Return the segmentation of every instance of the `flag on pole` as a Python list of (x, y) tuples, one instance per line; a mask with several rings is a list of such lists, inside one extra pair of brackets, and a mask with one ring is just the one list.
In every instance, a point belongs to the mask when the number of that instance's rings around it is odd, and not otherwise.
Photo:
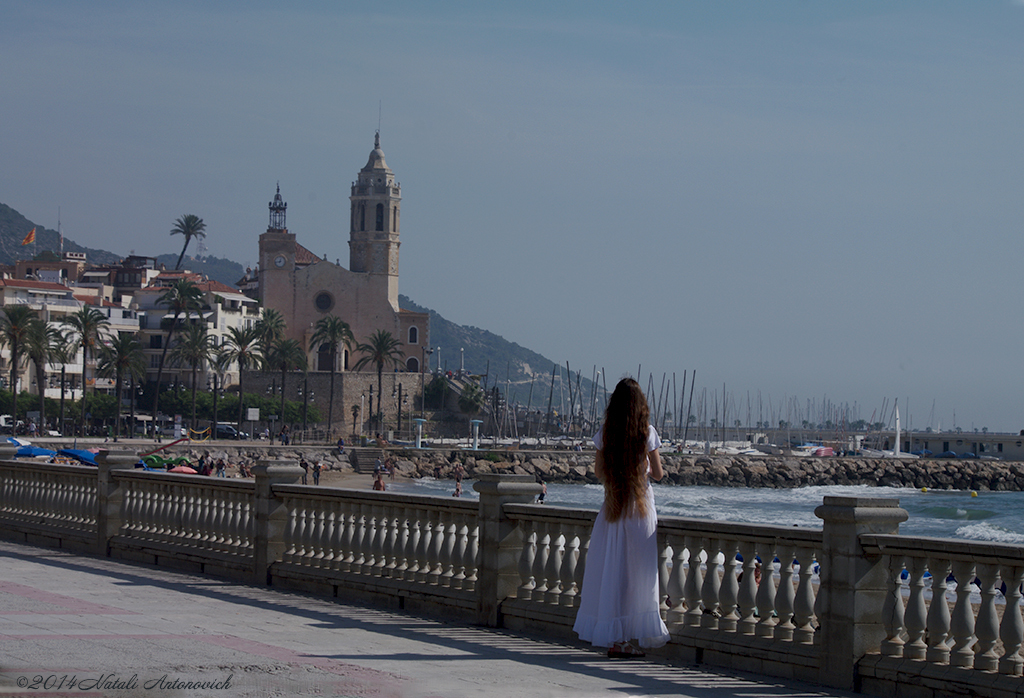
[(35, 237), (36, 228), (34, 227), (25, 237), (21, 244), (22, 246), (31, 244), (35, 242)]

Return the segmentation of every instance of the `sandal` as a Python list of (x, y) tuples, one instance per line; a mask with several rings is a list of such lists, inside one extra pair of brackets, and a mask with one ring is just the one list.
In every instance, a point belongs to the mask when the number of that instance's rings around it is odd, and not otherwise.
[(630, 642), (624, 643), (617, 643), (607, 650), (607, 654), (608, 658), (619, 659), (642, 658), (646, 656), (643, 651), (635, 647)]

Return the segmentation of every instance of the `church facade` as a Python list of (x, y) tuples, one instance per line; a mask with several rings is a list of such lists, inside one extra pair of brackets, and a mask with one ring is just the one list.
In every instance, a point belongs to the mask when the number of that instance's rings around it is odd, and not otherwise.
[[(305, 351), (310, 372), (301, 379), (289, 379), (287, 399), (302, 399), (296, 391), (300, 383), (306, 386), (306, 396), (326, 420), (329, 402), (333, 402), (333, 438), (340, 434), (400, 431), (407, 436), (423, 391), (430, 338), (429, 314), (400, 310), (398, 296), (401, 201), (401, 187), (385, 161), (378, 134), (368, 160), (351, 186), (349, 221), (349, 268), (309, 252), (286, 227), (286, 204), (278, 191), (269, 206), (270, 220), (266, 232), (259, 236), (259, 266), (254, 278), (249, 274), (241, 282), (263, 307), (279, 311), (286, 323), (286, 338), (297, 340)], [(354, 345), (369, 342), (370, 336), (381, 329), (400, 341), (403, 358), (398, 368), (387, 367), (382, 397), (377, 389), (376, 369), (371, 365), (358, 372), (350, 370), (361, 357)], [(317, 321), (332, 314), (349, 324), (356, 343), (336, 358), (337, 379), (331, 396), (326, 374), (332, 369), (329, 348), (311, 345)], [(275, 377), (255, 372), (246, 375), (246, 386), (255, 391), (273, 392)], [(382, 424), (372, 417), (382, 412)]]
[[(270, 224), (259, 240), (258, 299), (264, 307), (279, 311), (287, 323), (286, 337), (300, 342), (306, 352), (310, 368), (317, 371), (330, 371), (330, 355), (310, 343), (317, 321), (331, 314), (348, 323), (357, 343), (365, 343), (374, 332), (384, 329), (401, 342), (404, 356), (402, 369), (414, 373), (422, 372), (429, 344), (429, 315), (400, 310), (398, 297), (401, 202), (401, 187), (385, 161), (378, 133), (367, 163), (359, 172), (351, 187), (349, 225), (349, 269), (325, 259), (321, 259), (300, 244), (286, 226), (286, 207), (279, 190), (270, 204)], [(338, 357), (337, 371), (348, 370), (359, 358), (346, 352)]]

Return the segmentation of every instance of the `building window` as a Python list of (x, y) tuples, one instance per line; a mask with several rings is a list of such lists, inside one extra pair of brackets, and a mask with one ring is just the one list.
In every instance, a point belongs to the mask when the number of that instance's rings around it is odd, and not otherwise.
[(321, 292), (315, 297), (314, 302), (316, 308), (321, 312), (328, 312), (333, 306), (334, 301), (332, 296), (326, 292)]
[(384, 231), (384, 205), (379, 202), (376, 206), (376, 218), (375, 231)]
[(414, 357), (409, 357), (406, 363), (406, 367), (409, 372), (415, 373), (419, 372), (419, 364), (418, 360)]
[(360, 217), (359, 224), (359, 230), (365, 231), (365, 204), (360, 203), (359, 208), (359, 213)]
[(331, 347), (329, 343), (319, 345), (317, 357), (317, 371), (330, 371), (332, 367)]
[(394, 206), (392, 210), (391, 228), (392, 232), (398, 232), (398, 207)]
[(418, 344), (418, 327), (410, 327), (408, 333), (408, 344)]
[(163, 335), (151, 335), (150, 338), (149, 349), (162, 349), (162, 345)]

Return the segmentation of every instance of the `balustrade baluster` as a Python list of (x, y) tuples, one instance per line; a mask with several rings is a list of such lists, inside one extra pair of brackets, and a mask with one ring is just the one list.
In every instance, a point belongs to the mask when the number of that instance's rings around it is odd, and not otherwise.
[(442, 541), (439, 557), (442, 572), (438, 580), (441, 586), (450, 588), (455, 572), (453, 561), (456, 533), (451, 510), (444, 509), (440, 515), (440, 526)]
[(305, 566), (313, 566), (314, 564), (316, 533), (316, 509), (315, 502), (304, 497), (302, 507), (303, 515), (302, 520), (301, 539), (302, 551), (300, 563)]
[(779, 585), (775, 595), (775, 612), (777, 616), (777, 620), (774, 630), (774, 638), (778, 640), (792, 640), (795, 632), (794, 611), (796, 590), (794, 585), (795, 575), (794, 568), (795, 546), (791, 544), (786, 544), (779, 547), (780, 573)]
[(463, 585), (463, 589), (471, 592), (476, 590), (478, 558), (479, 532), (478, 522), (474, 519), (470, 521), (468, 526), (467, 547), (464, 562), (466, 569), (466, 575)]
[(980, 583), (981, 602), (978, 613), (975, 630), (978, 642), (974, 664), (974, 669), (992, 672), (997, 671), (999, 658), (995, 650), (999, 632), (999, 626), (998, 617), (995, 605), (996, 587), (998, 580), (998, 564), (978, 564), (977, 573)]
[(924, 635), (927, 628), (926, 605), (924, 597), (924, 582), (923, 578), (926, 570), (926, 559), (919, 557), (913, 557), (908, 560), (908, 569), (910, 594), (904, 614), (904, 625), (908, 638), (904, 648), (904, 657), (909, 659), (922, 660), (926, 658), (927, 645), (924, 639)]
[(904, 557), (899, 555), (889, 555), (887, 562), (887, 588), (886, 597), (883, 604), (883, 620), (887, 637), (881, 642), (880, 651), (883, 656), (899, 657), (903, 656), (905, 643), (902, 636), (905, 612), (902, 594), (902, 575), (904, 568)]
[(418, 553), (422, 533), (421, 528), (421, 523), (419, 519), (419, 512), (415, 508), (409, 507), (406, 511), (408, 534), (405, 547), (406, 563), (406, 568), (403, 574), (403, 578), (410, 581), (415, 581), (420, 568)]
[(369, 568), (369, 574), (375, 577), (382, 576), (383, 570), (387, 563), (384, 553), (384, 543), (386, 531), (381, 500), (375, 500), (371, 506), (372, 527), (369, 539), (372, 562)]
[(311, 502), (312, 508), (312, 529), (311, 533), (312, 545), (312, 554), (310, 560), (310, 564), (314, 567), (319, 568), (323, 567), (323, 563), (325, 552), (324, 538), (325, 524), (325, 509), (323, 500), (314, 500)]
[(578, 588), (575, 582), (575, 570), (579, 554), (579, 525), (570, 525), (565, 528), (565, 535), (560, 573), (560, 584), (562, 592), (559, 598), (560, 605), (571, 608), (575, 605), (575, 601), (578, 594)]
[(445, 542), (445, 528), (442, 521), (441, 510), (430, 510), (429, 517), (432, 535), (430, 547), (428, 551), (428, 559), (430, 566), (430, 575), (428, 580), (431, 585), (440, 585), (443, 571), (442, 553)]
[(411, 562), (409, 555), (410, 545), (414, 532), (407, 507), (403, 504), (397, 510), (395, 550), (396, 566), (393, 575), (396, 579), (407, 579), (408, 567)]
[(535, 579), (533, 575), (533, 568), (536, 556), (537, 544), (536, 528), (533, 521), (528, 519), (521, 519), (519, 523), (523, 541), (519, 560), (518, 569), (521, 583), (517, 589), (517, 598), (521, 600), (530, 600), (535, 584)]
[(340, 540), (343, 529), (339, 528), (344, 524), (340, 521), (341, 502), (334, 499), (324, 501), (325, 515), (325, 547), (324, 568), (337, 571), (343, 555), (339, 555), (340, 551)]
[(468, 536), (467, 515), (463, 512), (459, 512), (455, 518), (455, 539), (452, 554), (453, 576), (450, 583), (451, 588), (456, 589), (462, 589), (466, 576), (466, 554), (468, 542)]
[(687, 553), (683, 537), (669, 533), (668, 542), (672, 549), (672, 567), (669, 578), (667, 591), (669, 610), (666, 614), (666, 624), (683, 623), (686, 608), (684, 590), (686, 577), (685, 570), (685, 563)]
[(739, 618), (737, 622), (737, 629), (740, 634), (747, 635), (754, 635), (756, 631), (757, 621), (755, 614), (757, 610), (756, 599), (758, 588), (756, 577), (757, 565), (754, 542), (744, 541), (739, 544), (740, 553), (743, 559), (742, 570), (742, 577), (739, 581), (738, 610)]
[(928, 565), (932, 578), (931, 589), (932, 597), (927, 616), (927, 646), (926, 661), (937, 664), (948, 664), (950, 651), (947, 641), (950, 629), (950, 615), (949, 606), (946, 600), (947, 580), (950, 570), (950, 560), (946, 558), (933, 556), (928, 558)]
[(357, 556), (356, 547), (358, 543), (356, 536), (356, 520), (355, 516), (357, 505), (350, 501), (341, 502), (341, 527), (341, 548), (339, 570), (343, 572), (353, 572)]
[(776, 555), (776, 547), (770, 543), (764, 545), (761, 563), (761, 576), (756, 596), (759, 617), (756, 627), (755, 633), (757, 637), (773, 638), (777, 620), (774, 616), (776, 591), (774, 575), (774, 562)]
[(551, 521), (549, 525), (550, 537), (550, 546), (545, 574), (548, 585), (544, 598), (544, 604), (558, 605), (562, 591), (561, 584), (561, 567), (563, 562), (565, 539), (558, 529), (558, 524)]
[(154, 523), (154, 514), (156, 506), (156, 494), (151, 483), (145, 482), (136, 483), (140, 490), (140, 494), (143, 499), (143, 505), (140, 511), (140, 537), (148, 538), (152, 537), (156, 530)]
[(1024, 581), (1024, 567), (1018, 566), (1003, 565), (1000, 571), (1000, 575), (1005, 585), (1004, 597), (1005, 601), (1004, 613), (1000, 626), (1000, 637), (1004, 652), (998, 663), (999, 674), (1021, 676), (1024, 671), (1024, 660), (1021, 655), (1021, 649), (1024, 642), (1024, 623), (1021, 612), (1021, 586)]
[(657, 535), (658, 556), (659, 608), (663, 621), (666, 617), (669, 609), (668, 600), (668, 587), (671, 571), (671, 549), (668, 543), (668, 535), (659, 531)]
[(425, 509), (417, 509), (417, 519), (419, 523), (420, 534), (416, 550), (417, 568), (415, 580), (420, 583), (429, 583), (432, 567), (429, 557), (434, 533), (430, 520), (430, 512)]
[(394, 576), (394, 571), (397, 565), (396, 560), (395, 547), (395, 543), (397, 535), (396, 530), (396, 507), (389, 504), (384, 504), (382, 511), (384, 522), (382, 535), (383, 545), (382, 551), (384, 562), (381, 572), (382, 577), (390, 578)]
[(588, 550), (590, 541), (590, 534), (592, 530), (592, 525), (588, 524), (584, 524), (577, 527), (577, 533), (579, 540), (578, 552), (574, 567), (574, 582), (577, 593), (573, 599), (573, 607), (580, 608), (582, 587)]
[[(796, 627), (793, 634), (794, 641), (803, 644), (813, 644), (815, 631), (814, 624), (814, 606), (815, 602), (813, 582), (814, 552), (812, 548), (798, 547), (797, 551), (799, 567), (797, 592), (794, 599), (794, 623)], [(900, 616), (902, 619), (902, 602), (900, 598)]]
[(951, 616), (951, 629), (954, 642), (950, 657), (951, 666), (968, 667), (973, 666), (974, 658), (973, 646), (975, 642), (974, 632), (975, 624), (973, 609), (970, 599), (970, 584), (974, 577), (974, 565), (973, 561), (954, 560), (952, 566), (957, 585), (956, 593), (957, 599)]
[(354, 551), (356, 556), (352, 565), (352, 571), (362, 575), (369, 574), (368, 563), (370, 561), (369, 546), (370, 525), (369, 504), (359, 503), (355, 505), (355, 533), (353, 543)]
[(284, 550), (282, 554), (282, 561), (293, 565), (296, 552), (296, 531), (298, 516), (295, 499), (286, 495), (282, 497), (286, 518), (283, 535), (283, 543)]
[(701, 571), (702, 543), (701, 539), (687, 535), (684, 539), (688, 555), (687, 573), (684, 585), (684, 596), (687, 609), (684, 616), (683, 622), (686, 627), (699, 627), (701, 623), (702, 612), (701, 603), (701, 589), (703, 581)]
[(737, 603), (739, 592), (739, 584), (737, 568), (740, 564), (737, 558), (738, 546), (737, 541), (730, 539), (720, 541), (720, 545), (723, 556), (723, 567), (722, 580), (719, 595), (719, 609), (720, 617), (717, 625), (720, 630), (728, 632), (736, 632), (739, 617), (737, 610)]
[(547, 570), (547, 564), (550, 551), (551, 536), (546, 522), (536, 522), (536, 538), (537, 546), (532, 573), (534, 578), (534, 587), (531, 596), (531, 600), (543, 603), (548, 589)]
[(706, 558), (705, 567), (705, 572), (700, 592), (701, 603), (703, 610), (700, 619), (700, 628), (718, 629), (719, 609), (719, 600), (721, 585), (721, 579), (719, 571), (719, 540), (712, 538), (703, 538), (700, 545), (704, 549)]

